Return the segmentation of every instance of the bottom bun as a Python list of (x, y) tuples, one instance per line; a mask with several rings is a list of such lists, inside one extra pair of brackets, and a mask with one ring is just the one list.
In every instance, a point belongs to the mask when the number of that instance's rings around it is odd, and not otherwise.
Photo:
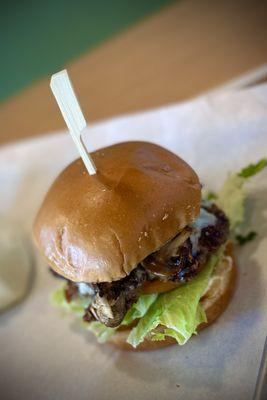
[[(207, 318), (207, 322), (200, 324), (197, 329), (198, 333), (201, 330), (206, 328), (220, 316), (227, 306), (233, 294), (236, 280), (236, 267), (233, 255), (232, 245), (228, 244), (225, 255), (216, 268), (210, 280), (207, 288), (200, 301), (200, 303), (205, 311)], [(110, 344), (119, 347), (124, 350), (139, 351), (148, 350), (152, 350), (172, 345), (177, 343), (175, 339), (168, 337), (164, 340), (160, 341), (151, 341), (148, 335), (143, 342), (136, 348), (133, 347), (126, 341), (131, 329), (118, 330), (114, 335), (111, 336), (108, 342)], [(158, 326), (155, 331), (159, 332), (165, 329), (161, 326)]]

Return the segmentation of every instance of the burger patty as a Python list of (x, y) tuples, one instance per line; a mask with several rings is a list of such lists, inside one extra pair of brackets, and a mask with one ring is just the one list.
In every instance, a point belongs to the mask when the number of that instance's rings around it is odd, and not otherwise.
[(83, 319), (88, 322), (97, 320), (109, 327), (115, 327), (120, 324), (129, 308), (136, 302), (142, 291), (142, 286), (145, 282), (158, 280), (163, 281), (170, 281), (179, 284), (186, 282), (194, 277), (206, 263), (209, 256), (217, 251), (227, 240), (229, 233), (229, 221), (223, 212), (214, 204), (202, 204), (200, 216), (195, 223), (187, 227), (181, 232), (177, 236), (160, 250), (150, 255), (141, 263), (126, 277), (118, 281), (93, 284), (85, 283), (76, 283), (68, 281), (65, 293), (67, 301), (70, 301), (78, 295), (91, 296), (92, 302), (86, 310)]

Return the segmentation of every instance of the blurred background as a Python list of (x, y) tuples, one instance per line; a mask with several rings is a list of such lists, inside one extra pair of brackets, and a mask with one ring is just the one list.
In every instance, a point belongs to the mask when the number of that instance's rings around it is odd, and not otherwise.
[(267, 1), (263, 0), (201, 0), (112, 0), (48, 0), (44, 1), (22, 0), (11, 0), (1, 3), (0, 26), (0, 49), (1, 53), (0, 74), (0, 144), (53, 131), (65, 127), (49, 88), (49, 75), (61, 69), (67, 67), (88, 121), (93, 121), (187, 99), (227, 83), (249, 73), (256, 82), (267, 79)]

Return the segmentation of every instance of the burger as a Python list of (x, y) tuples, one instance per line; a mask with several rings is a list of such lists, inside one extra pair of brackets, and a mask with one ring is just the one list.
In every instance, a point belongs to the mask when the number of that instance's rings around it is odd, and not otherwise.
[(232, 295), (235, 281), (235, 266), (232, 245), (229, 239), (230, 225), (228, 218), (214, 200), (202, 200), (199, 178), (193, 169), (178, 156), (155, 144), (144, 142), (124, 142), (94, 151), (91, 156), (97, 168), (97, 174), (89, 176), (81, 159), (75, 160), (59, 175), (48, 192), (36, 217), (33, 230), (35, 243), (53, 272), (63, 279), (63, 284), (54, 296), (54, 302), (76, 313), (87, 330), (94, 332), (100, 342), (107, 342), (125, 349), (147, 350), (174, 344), (184, 344), (195, 334), (217, 319), (225, 309)]

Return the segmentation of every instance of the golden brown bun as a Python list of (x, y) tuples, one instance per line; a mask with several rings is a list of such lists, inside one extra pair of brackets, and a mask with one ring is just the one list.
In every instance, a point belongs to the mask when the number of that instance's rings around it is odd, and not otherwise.
[[(207, 290), (204, 294), (201, 300), (201, 304), (205, 311), (207, 318), (207, 322), (200, 325), (197, 330), (199, 331), (207, 327), (220, 316), (227, 306), (232, 296), (234, 290), (236, 278), (236, 266), (234, 260), (233, 255), (228, 255), (222, 259), (222, 260), (217, 266), (214, 274), (211, 279)], [(151, 341), (148, 336), (136, 349), (126, 342), (130, 329), (126, 329), (121, 331), (117, 331), (113, 336), (111, 336), (108, 343), (124, 350), (139, 351), (148, 350), (152, 350), (178, 343), (173, 338), (169, 337), (162, 341)], [(163, 328), (160, 325), (155, 331), (161, 332)]]
[(91, 154), (98, 171), (97, 175), (89, 176), (81, 159), (76, 160), (61, 173), (50, 189), (35, 220), (34, 229), (35, 242), (51, 267), (59, 274), (72, 281), (95, 282), (104, 282), (118, 280), (130, 273), (146, 256), (158, 249), (198, 216), (201, 196), (198, 177), (189, 165), (172, 153), (154, 144), (143, 142), (127, 142), (104, 148)]

